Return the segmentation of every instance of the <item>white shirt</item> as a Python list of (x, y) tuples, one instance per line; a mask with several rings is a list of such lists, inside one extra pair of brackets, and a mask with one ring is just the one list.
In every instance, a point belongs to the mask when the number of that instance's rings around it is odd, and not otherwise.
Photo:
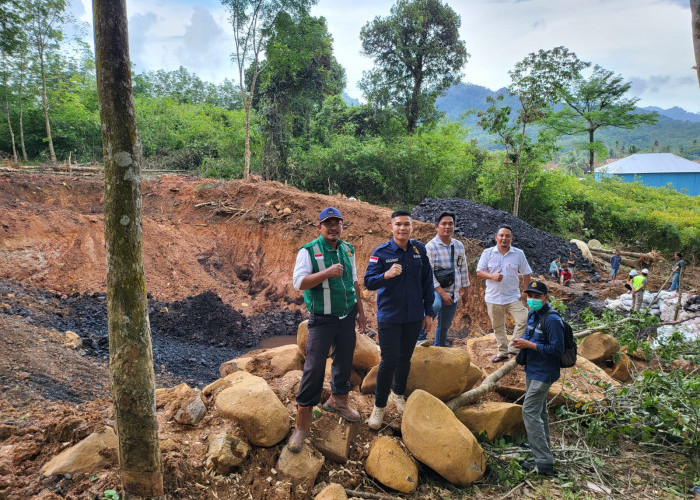
[(526, 275), (532, 274), (532, 270), (527, 261), (523, 251), (512, 246), (505, 255), (501, 254), (497, 246), (485, 249), (480, 258), (477, 267), (477, 271), (483, 271), (494, 273), (500, 270), (503, 278), (500, 282), (490, 279), (486, 279), (485, 301), (492, 304), (507, 305), (519, 300), (521, 295), (519, 273)]
[[(296, 261), (293, 273), (293, 285), (296, 290), (301, 290), (301, 283), (304, 277), (313, 273), (311, 257), (307, 249), (301, 248), (297, 254)], [(350, 257), (352, 265), (352, 271), (353, 283), (357, 282), (356, 260), (354, 253)]]

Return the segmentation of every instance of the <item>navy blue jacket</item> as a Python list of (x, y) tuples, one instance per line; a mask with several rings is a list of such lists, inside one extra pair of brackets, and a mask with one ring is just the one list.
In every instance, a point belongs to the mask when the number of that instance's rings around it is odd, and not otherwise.
[(525, 349), (526, 355), (525, 373), (528, 378), (547, 383), (552, 383), (560, 378), (560, 359), (564, 351), (564, 327), (560, 316), (555, 313), (548, 315), (545, 322), (545, 333), (540, 330), (541, 317), (551, 308), (546, 303), (540, 311), (529, 313), (526, 331), (522, 338), (535, 343), (538, 350)]
[[(418, 241), (410, 240), (406, 250), (401, 249), (392, 239), (373, 250), (364, 278), (365, 287), (369, 290), (377, 290), (377, 322), (395, 324), (422, 321), (425, 315), (434, 316), (432, 305), (434, 300), (433, 273), (424, 245)], [(384, 279), (384, 273), (390, 269), (395, 262), (402, 266), (402, 273), (394, 278)]]

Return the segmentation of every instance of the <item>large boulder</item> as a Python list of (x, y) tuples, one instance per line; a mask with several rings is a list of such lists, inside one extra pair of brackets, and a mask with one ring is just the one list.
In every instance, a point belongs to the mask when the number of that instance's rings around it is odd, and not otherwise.
[(483, 376), (483, 371), (477, 366), (472, 362), (470, 362), (469, 369), (467, 376), (467, 381), (465, 386), (462, 392), (465, 392), (473, 388), (476, 384)]
[(360, 391), (363, 394), (373, 394), (375, 390), (377, 381), (378, 365), (370, 369), (366, 376), (363, 378)]
[[(619, 382), (615, 380), (599, 367), (581, 356), (578, 356), (575, 367), (560, 370), (561, 376), (559, 380), (552, 384), (548, 393), (548, 400), (552, 405), (557, 406), (569, 403), (599, 401), (605, 399), (605, 385), (619, 386)], [(489, 359), (496, 346), (494, 334), (489, 334), (469, 341), (467, 348), (471, 358), (477, 362), (487, 376), (500, 367), (503, 363), (491, 363)], [(495, 390), (509, 399), (516, 400), (525, 394), (525, 374), (523, 368), (518, 366), (498, 382)]]
[(431, 346), (429, 347), (417, 346), (414, 351), (411, 361), (411, 366), (407, 382), (407, 394), (419, 389), (425, 391), (443, 401), (450, 399), (462, 393), (469, 377), (470, 356), (464, 349)]
[(294, 487), (299, 486), (304, 489), (310, 491), (322, 467), (325, 460), (323, 456), (305, 443), (302, 449), (299, 453), (292, 453), (287, 446), (284, 446), (278, 460), (276, 469), (285, 477), (289, 479)]
[(468, 485), (478, 480), (483, 476), (486, 464), (485, 456), (482, 449), (469, 429), (460, 422), (452, 411), (442, 401), (422, 390), (415, 390), (408, 399), (402, 418), (401, 429), (404, 443), (414, 457), (454, 484), (459, 485)]
[(593, 257), (587, 244), (584, 242), (580, 240), (576, 239), (571, 239), (570, 242), (576, 245), (581, 252), (583, 256), (583, 257), (592, 262), (593, 261)]
[(456, 417), (473, 432), (477, 434), (486, 433), (487, 438), (490, 442), (499, 437), (507, 435), (517, 437), (525, 434), (525, 429), (522, 417), (522, 405), (503, 402), (488, 401), (486, 402), (478, 402), (472, 405), (462, 407), (455, 411)]
[(578, 348), (578, 354), (581, 356), (594, 363), (600, 363), (612, 358), (613, 355), (619, 351), (620, 346), (619, 341), (609, 334), (596, 332), (583, 338)]
[(353, 368), (363, 370), (368, 370), (379, 364), (381, 358), (379, 346), (367, 335), (361, 334), (356, 334), (356, 344), (352, 362)]
[(94, 474), (105, 467), (116, 464), (118, 441), (113, 428), (107, 427), (99, 433), (93, 433), (75, 445), (64, 450), (42, 466), (41, 473), (45, 476), (52, 476), (58, 474), (70, 474), (78, 472), (82, 472)]
[(324, 411), (320, 418), (315, 420), (313, 424), (313, 431), (311, 434), (313, 446), (328, 459), (340, 463), (344, 463), (348, 461), (351, 445), (358, 433), (359, 429), (360, 423), (351, 423), (337, 417), (337, 414)]
[(205, 465), (207, 469), (221, 475), (229, 474), (233, 468), (238, 466), (245, 461), (251, 450), (250, 444), (243, 438), (231, 433), (224, 432), (215, 434), (209, 436), (208, 440), (209, 444)]
[(368, 474), (386, 486), (406, 494), (410, 494), (416, 489), (418, 482), (418, 468), (416, 463), (404, 449), (392, 437), (382, 436), (375, 439), (371, 444), (369, 454), (365, 463), (365, 468)]
[(611, 376), (617, 380), (625, 382), (632, 380), (632, 376), (631, 372), (633, 368), (633, 365), (630, 358), (624, 353), (620, 353), (619, 359), (615, 364), (612, 371)]
[(171, 388), (156, 389), (156, 396), (157, 406), (164, 409), (164, 415), (167, 420), (174, 420), (181, 424), (194, 426), (200, 422), (206, 413), (206, 408), (202, 400), (200, 390), (189, 387), (187, 384), (183, 383)]
[(252, 445), (256, 446), (269, 447), (278, 443), (285, 437), (289, 430), (289, 413), (277, 396), (263, 379), (243, 371), (238, 371), (224, 378), (230, 385), (216, 394), (215, 399), (217, 411), (226, 417), (232, 418), (241, 428)]

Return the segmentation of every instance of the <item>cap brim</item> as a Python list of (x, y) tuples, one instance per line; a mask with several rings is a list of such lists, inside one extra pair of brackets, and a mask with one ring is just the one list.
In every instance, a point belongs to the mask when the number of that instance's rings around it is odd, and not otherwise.
[(329, 219), (337, 219), (342, 221), (343, 219), (343, 218), (338, 216), (332, 215), (334, 216), (329, 216), (324, 218), (319, 221), (321, 223)]

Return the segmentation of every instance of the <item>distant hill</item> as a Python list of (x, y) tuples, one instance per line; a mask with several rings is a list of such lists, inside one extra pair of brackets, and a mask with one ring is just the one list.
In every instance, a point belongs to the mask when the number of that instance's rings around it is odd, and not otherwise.
[(662, 116), (676, 120), (693, 122), (696, 123), (700, 123), (700, 113), (695, 113), (689, 112), (679, 107), (674, 107), (667, 109), (663, 109), (658, 107), (652, 106), (641, 108), (646, 111), (656, 111)]
[(360, 105), (360, 101), (357, 99), (350, 96), (346, 93), (342, 92), (341, 96), (347, 105), (351, 107), (358, 106)]
[[(656, 107), (645, 107), (639, 111), (657, 111), (660, 116), (656, 125), (647, 125), (632, 130), (611, 128), (600, 129), (596, 133), (595, 138), (605, 143), (611, 155), (620, 157), (633, 152), (670, 152), (692, 160), (700, 160), (700, 114), (689, 112), (677, 106), (666, 110)], [(476, 124), (478, 119), (476, 113), (465, 115), (465, 111), (472, 110), (483, 111), (487, 109), (486, 96), (496, 97), (500, 94), (507, 96), (507, 89), (503, 88), (493, 91), (485, 87), (469, 83), (458, 83), (450, 88), (445, 94), (437, 99), (436, 106), (440, 111), (444, 111), (447, 118), (453, 121), (462, 121), (469, 129), (469, 137), (477, 140), (479, 144), (486, 148), (493, 149), (498, 147), (495, 143), (495, 138), (486, 133)], [(563, 151), (571, 150), (579, 143), (588, 141), (586, 135), (564, 137), (560, 142)], [(519, 105), (518, 99), (511, 97), (505, 97), (503, 103), (517, 109)]]

